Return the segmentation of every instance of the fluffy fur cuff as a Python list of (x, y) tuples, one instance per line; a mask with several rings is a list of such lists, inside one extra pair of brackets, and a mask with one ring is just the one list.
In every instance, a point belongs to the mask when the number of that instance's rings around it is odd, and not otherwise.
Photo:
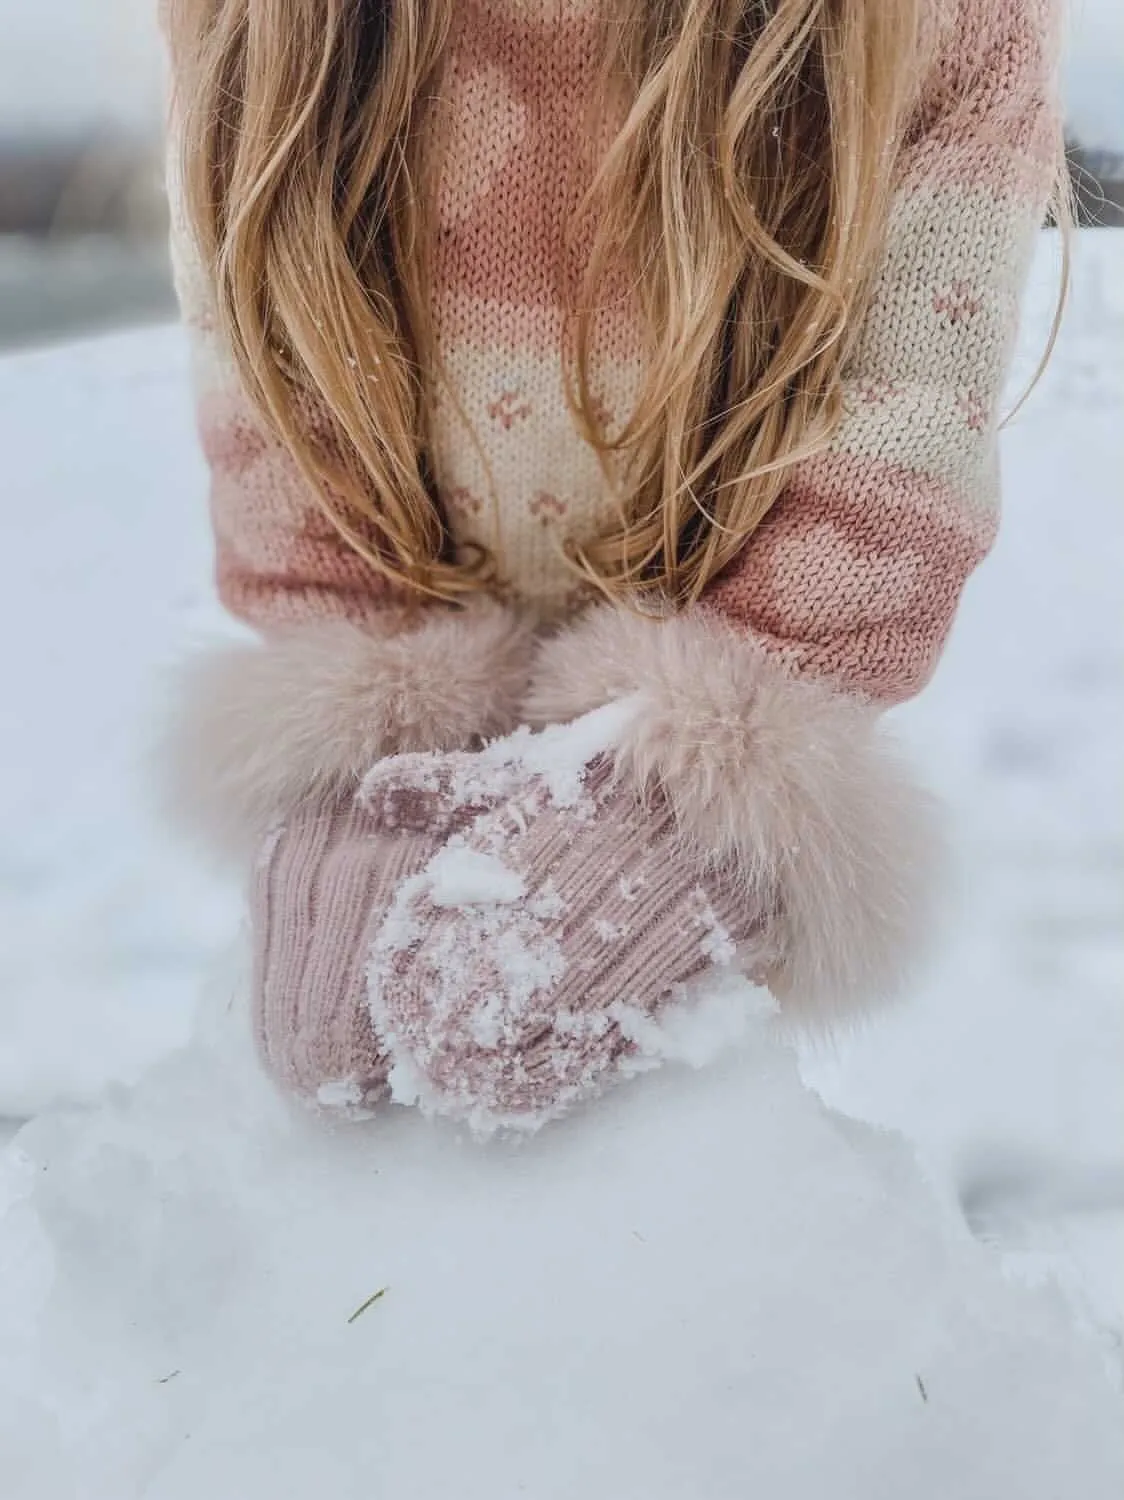
[(395, 614), (365, 629), (336, 619), (276, 633), (264, 643), (225, 645), (186, 663), (177, 686), (176, 705), (162, 748), (161, 778), (171, 817), (220, 858), (245, 859), (269, 826), (305, 795), (354, 788), (379, 757), (403, 751), (461, 749), (514, 728), (528, 681), (533, 636), (530, 626), (505, 607), (483, 600), (463, 610), (436, 608), (411, 627)]
[(935, 804), (914, 780), (874, 709), (819, 683), (790, 678), (754, 643), (721, 621), (699, 612), (657, 621), (601, 605), (540, 646), (525, 714), (536, 725), (563, 721), (615, 698), (636, 694), (638, 707), (619, 750), (619, 766), (643, 793), (657, 787), (668, 798), (687, 846), (704, 862), (733, 869), (746, 886), (747, 899), (768, 900), (780, 908), (779, 950), (784, 956), (769, 981), (790, 1016), (824, 1026), (888, 996), (899, 987), (930, 923), (940, 861)]

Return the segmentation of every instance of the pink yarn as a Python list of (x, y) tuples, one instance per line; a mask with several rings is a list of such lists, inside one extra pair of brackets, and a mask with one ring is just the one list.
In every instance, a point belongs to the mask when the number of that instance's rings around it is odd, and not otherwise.
[[(794, 467), (773, 512), (702, 601), (790, 669), (885, 703), (909, 697), (928, 681), (947, 636), (965, 581), (993, 542), (998, 510), (997, 417), (1026, 268), (1043, 216), (1061, 130), (1056, 87), (1059, 0), (929, 0), (923, 7), (925, 72), (906, 135), (888, 237), (874, 274), (872, 299), (844, 379), (842, 419), (827, 449)], [(572, 288), (593, 226), (581, 223), (571, 259), (563, 251), (580, 197), (620, 120), (620, 101), (601, 101), (593, 138), (584, 127), (599, 62), (597, 26), (604, 0), (571, 0), (563, 7), (513, 6), (502, 0), (465, 0), (457, 5), (439, 103), (426, 144), (434, 171), (434, 318), (449, 389), (436, 387), (431, 459), (455, 545), (486, 545), (497, 557), (503, 594), (552, 619), (574, 614), (590, 597), (563, 562), (563, 544), (589, 541), (616, 513), (595, 455), (567, 410), (562, 377), (563, 289)], [(216, 333), (207, 280), (177, 212), (176, 257), (184, 313), (197, 343), (200, 422), (211, 468), (219, 591), (230, 609), (258, 626), (343, 615), (361, 626), (392, 602), (384, 585), (331, 528), (289, 456), (253, 415)], [(642, 378), (645, 334), (628, 275), (617, 267), (604, 288), (592, 348), (597, 396), (611, 427), (628, 417)]]
[[(631, 788), (615, 780), (609, 758), (600, 755), (587, 766), (581, 798), (561, 806), (544, 775), (508, 771), (508, 794), (493, 810), (479, 815), (402, 889), (374, 939), (368, 976), (375, 1027), (397, 1071), (397, 1094), (413, 1092), (427, 1111), (469, 1120), (475, 1128), (536, 1128), (637, 1066), (632, 1026), (655, 1019), (670, 1002), (686, 998), (689, 982), (717, 969), (761, 972), (771, 958), (768, 915), (725, 871), (704, 872), (680, 849), (667, 806), (641, 806)], [(472, 757), (403, 757), (424, 774), (427, 762), (470, 762)], [(384, 775), (396, 775), (395, 762), (387, 762)]]
[(363, 1001), (363, 964), (372, 924), (387, 912), (400, 882), (422, 869), (441, 841), (414, 827), (385, 828), (360, 804), (309, 799), (265, 839), (254, 869), (249, 900), (254, 946), (252, 1010), (255, 1037), (264, 1068), (282, 1089), (309, 1103), (350, 1112), (364, 1111), (386, 1094), (387, 1061)]

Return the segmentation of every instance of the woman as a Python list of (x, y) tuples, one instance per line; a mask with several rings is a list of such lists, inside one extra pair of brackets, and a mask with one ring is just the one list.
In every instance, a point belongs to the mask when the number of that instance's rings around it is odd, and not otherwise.
[[(178, 742), (185, 806), (252, 869), (256, 1026), (264, 1062), (287, 1087), (323, 1103), (367, 1107), (389, 1087), (481, 1124), (537, 1125), (628, 1069), (642, 1026), (715, 966), (766, 981), (789, 1017), (825, 1025), (894, 990), (917, 948), (932, 880), (932, 815), (879, 725), (880, 710), (919, 691), (933, 672), (963, 585), (995, 536), (997, 406), (1028, 260), (1060, 162), (1053, 0), (364, 0), (171, 0), (177, 281), (195, 340), (221, 599), (263, 639), (198, 663), (187, 685)], [(483, 748), (520, 725), (554, 726), (620, 703), (565, 795), (538, 739)], [(441, 895), (439, 863), (455, 855), (506, 872), (507, 884)]]

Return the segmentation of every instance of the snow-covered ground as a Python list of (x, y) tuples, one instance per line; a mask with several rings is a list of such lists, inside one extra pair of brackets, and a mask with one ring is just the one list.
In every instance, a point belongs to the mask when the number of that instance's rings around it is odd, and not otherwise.
[[(1119, 755), (1124, 741), (1124, 616), (1119, 599), (1124, 567), (1124, 359), (1124, 231), (1096, 230), (1078, 235), (1071, 300), (1053, 362), (1003, 436), (1004, 522), (994, 555), (969, 585), (947, 655), (932, 686), (899, 719), (954, 816), (960, 864), (959, 890), (940, 957), (912, 1003), (834, 1058), (805, 1067), (833, 1101), (856, 1114), (906, 1130), (939, 1181), (954, 1181), (985, 1229), (1019, 1249), (1028, 1271), (1041, 1259), (1080, 1268), (1080, 1286), (1105, 1321), (1124, 1333), (1124, 929), (1124, 808)], [(1057, 267), (1046, 235), (1029, 294), (1011, 395), (1018, 397), (1036, 366), (1054, 309)]]
[[(1072, 305), (1054, 364), (1005, 435), (1006, 521), (995, 555), (972, 583), (946, 659), (931, 690), (897, 717), (955, 818), (962, 878), (939, 953), (912, 1003), (802, 1071), (834, 1106), (901, 1133), (913, 1146), (820, 1109), (785, 1052), (758, 1028), (703, 1072), (671, 1066), (522, 1148), (474, 1145), (406, 1113), (340, 1132), (288, 1115), (255, 1076), (242, 1026), (238, 901), (171, 846), (150, 811), (145, 758), (168, 665), (193, 637), (223, 628), (210, 591), (203, 472), (193, 442), (181, 335), (173, 328), (0, 360), (0, 680), (0, 1116), (35, 1117), (0, 1160), (0, 1439), (6, 1500), (359, 1496), (741, 1500), (746, 1494), (933, 1500), (1028, 1500), (1119, 1492), (1118, 1354), (1123, 1330), (1124, 809), (1119, 794), (1124, 523), (1120, 516), (1124, 233), (1082, 235)], [(1028, 304), (1021, 381), (1049, 323), (1054, 269), (1046, 236)]]

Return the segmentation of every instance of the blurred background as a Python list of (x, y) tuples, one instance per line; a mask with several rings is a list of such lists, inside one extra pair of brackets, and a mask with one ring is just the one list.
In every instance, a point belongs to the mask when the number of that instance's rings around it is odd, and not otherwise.
[[(163, 94), (163, 58), (155, 21), (158, 0), (0, 0), (0, 348), (26, 345), (173, 316), (174, 306), (167, 263), (159, 145)], [(1073, 0), (1066, 76), (1068, 135), (1084, 221), (1124, 224), (1124, 7), (1119, 0)]]
[(155, 20), (158, 0), (0, 0), (0, 347), (12, 347), (172, 316), (174, 307), (167, 261), (160, 146), (164, 88), (162, 51)]
[[(176, 849), (152, 807), (152, 739), (187, 647), (229, 631), (215, 598), (206, 473), (194, 431), (186, 342), (174, 324), (161, 176), (164, 70), (154, 0), (0, 0), (0, 830), (0, 1146), (31, 1116), (101, 1097), (108, 1083), (132, 1083), (189, 1035), (204, 992), (225, 1003), (214, 960), (242, 923), (240, 893)], [(1124, 803), (1119, 795), (1119, 745), (1124, 742), (1124, 617), (1119, 606), (1124, 547), (1119, 478), (1124, 471), (1124, 230), (1092, 227), (1078, 235), (1072, 299), (1051, 366), (1002, 440), (1008, 519), (981, 584), (972, 583), (938, 679), (898, 723), (949, 812), (959, 875), (952, 930), (911, 1002), (834, 1054), (804, 1061), (807, 1078), (845, 1112), (905, 1132), (937, 1186), (1030, 1277), (1052, 1274), (1117, 1353), (1124, 1348), (1124, 879)], [(1072, 0), (1065, 78), (1068, 135), (1085, 223), (1124, 225), (1124, 0)], [(1009, 406), (1024, 392), (1049, 334), (1058, 284), (1057, 235), (1043, 233), (1030, 280)]]

